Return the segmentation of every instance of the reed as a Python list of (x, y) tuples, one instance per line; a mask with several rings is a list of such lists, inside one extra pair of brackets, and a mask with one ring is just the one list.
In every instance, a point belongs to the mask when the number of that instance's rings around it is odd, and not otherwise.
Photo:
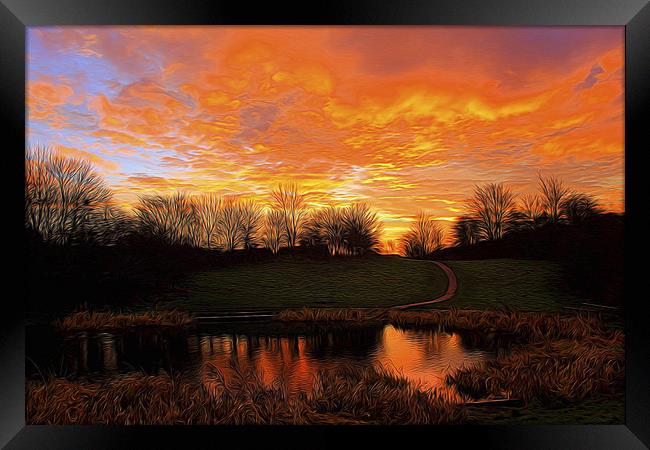
[(611, 395), (622, 394), (624, 390), (624, 338), (619, 330), (608, 336), (595, 336), (581, 340), (565, 339), (550, 339), (520, 347), (499, 356), (484, 366), (476, 368), (463, 368), (448, 376), (447, 383), (455, 385), (460, 393), (476, 398), (497, 397), (503, 396), (520, 398), (525, 401), (538, 400), (543, 404), (564, 403), (575, 403), (599, 395)]
[(363, 323), (371, 321), (383, 321), (387, 318), (388, 310), (379, 308), (368, 309), (360, 308), (306, 308), (288, 309), (281, 311), (274, 316), (274, 320), (285, 322), (340, 322)]
[(449, 310), (409, 311), (389, 310), (388, 315), (388, 322), (394, 325), (405, 327), (437, 327), (449, 330), (472, 331), (487, 333), (497, 333), (510, 336), (523, 342), (548, 338), (567, 339), (579, 339), (606, 334), (606, 327), (598, 317), (581, 314), (565, 315), (539, 312), (503, 311), (460, 310), (452, 309)]
[(466, 419), (466, 414), (460, 406), (434, 391), (422, 391), (404, 379), (381, 368), (348, 366), (336, 371), (318, 373), (311, 392), (290, 392), (281, 377), (269, 385), (263, 384), (261, 374), (234, 368), (234, 376), (227, 382), (218, 368), (208, 365), (200, 382), (185, 379), (177, 375), (132, 373), (111, 381), (99, 382), (52, 379), (45, 381), (28, 381), (26, 401), (27, 423), (32, 424), (195, 425), (240, 424), (444, 424), (460, 423)]
[(459, 369), (447, 377), (447, 384), (455, 386), (459, 393), (477, 399), (503, 397), (513, 397), (526, 401), (537, 400), (544, 404), (578, 402), (597, 395), (622, 395), (624, 388), (624, 334), (619, 330), (610, 328), (597, 316), (580, 314), (564, 315), (537, 312), (450, 310), (407, 311), (393, 310), (367, 310), (303, 309), (280, 313), (279, 319), (287, 321), (338, 321), (344, 323), (358, 323), (372, 319), (403, 328), (432, 328), (479, 334), (488, 338), (484, 342), (507, 342), (508, 351), (498, 353), (497, 357), (483, 366)]
[(187, 313), (174, 310), (152, 310), (144, 312), (129, 313), (106, 311), (102, 312), (88, 311), (78, 311), (60, 319), (56, 319), (52, 324), (54, 328), (62, 332), (83, 331), (93, 331), (146, 326), (169, 327), (176, 327), (180, 328), (188, 326), (192, 324), (193, 320), (192, 316)]

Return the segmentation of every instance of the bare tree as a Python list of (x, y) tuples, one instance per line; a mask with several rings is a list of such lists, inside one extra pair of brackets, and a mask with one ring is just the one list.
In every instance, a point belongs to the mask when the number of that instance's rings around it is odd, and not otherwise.
[(341, 207), (330, 206), (319, 211), (314, 219), (320, 224), (321, 234), (321, 240), (327, 245), (329, 253), (334, 256), (341, 255), (346, 253), (346, 227), (344, 211)]
[(509, 231), (511, 223), (515, 210), (515, 195), (502, 183), (490, 183), (480, 186), (475, 186), (474, 192), (474, 196), (469, 203), (469, 207), (472, 217), (476, 219), (481, 234), (484, 238), (489, 240), (500, 239)]
[(458, 246), (468, 246), (477, 243), (480, 239), (481, 230), (480, 232), (478, 221), (474, 218), (466, 215), (458, 217), (453, 227), (455, 243)]
[(587, 194), (574, 192), (568, 195), (561, 203), (561, 211), (562, 217), (572, 224), (579, 224), (600, 213), (600, 208), (599, 208), (596, 200), (591, 196)]
[(149, 236), (169, 245), (197, 245), (196, 238), (196, 217), (194, 204), (191, 197), (184, 193), (178, 192), (172, 195), (153, 194), (141, 196), (135, 210), (140, 231)]
[(237, 198), (228, 197), (224, 199), (220, 212), (218, 224), (218, 233), (220, 240), (221, 248), (225, 251), (229, 252), (237, 249), (242, 242), (242, 224), (243, 212)]
[(555, 223), (559, 222), (561, 218), (561, 208), (562, 204), (569, 192), (561, 180), (554, 177), (543, 177), (540, 173), (538, 176), (538, 183), (541, 196), (541, 202), (550, 222)]
[(194, 201), (196, 220), (196, 225), (200, 233), (198, 240), (200, 245), (211, 249), (216, 244), (217, 238), (216, 234), (218, 229), (220, 213), (222, 206), (222, 198), (214, 193), (210, 193), (195, 197)]
[(241, 237), (242, 243), (245, 249), (251, 249), (257, 247), (260, 241), (260, 236), (259, 236), (262, 225), (262, 212), (258, 205), (251, 199), (240, 204), (242, 225), (241, 223)]
[(383, 226), (376, 213), (372, 211), (366, 203), (356, 203), (343, 209), (342, 215), (342, 219), (344, 226), (344, 239), (347, 253), (353, 255), (362, 255), (371, 250), (377, 250), (380, 243), (381, 235), (383, 231)]
[(272, 197), (274, 204), (274, 208), (282, 212), (283, 216), (285, 240), (288, 247), (292, 248), (296, 246), (299, 240), (301, 232), (305, 223), (307, 213), (306, 204), (306, 195), (301, 193), (296, 184), (291, 183), (286, 185), (280, 184), (272, 193)]
[(56, 206), (58, 202), (58, 193), (55, 180), (49, 169), (49, 163), (53, 155), (51, 151), (41, 147), (29, 148), (25, 155), (25, 228), (37, 231), (44, 241), (54, 241), (56, 237), (56, 226), (58, 222), (55, 218), (59, 210)]
[(415, 258), (422, 258), (426, 257), (438, 249), (442, 248), (443, 234), (442, 230), (432, 217), (420, 212), (417, 216), (406, 235), (402, 239), (402, 251), (405, 256)]
[(265, 214), (263, 242), (265, 247), (271, 250), (273, 254), (277, 254), (282, 246), (284, 242), (285, 217), (283, 211), (272, 209)]
[(322, 225), (323, 221), (322, 217), (323, 213), (323, 209), (311, 210), (306, 219), (300, 239), (301, 245), (307, 247), (315, 247), (326, 244), (323, 238), (324, 233)]
[(545, 215), (545, 211), (543, 203), (539, 196), (531, 194), (526, 194), (521, 197), (520, 210), (523, 220), (523, 225), (528, 228), (533, 229), (537, 228), (541, 223)]
[(102, 178), (95, 172), (92, 163), (62, 156), (45, 148), (38, 147), (27, 150), (25, 160), (25, 227), (35, 230), (47, 241), (54, 241), (61, 244), (70, 243), (83, 238), (82, 230), (87, 227), (87, 223), (96, 211), (109, 204), (112, 199), (112, 193)]
[(117, 206), (112, 204), (108, 204), (94, 211), (87, 221), (82, 224), (81, 231), (84, 237), (84, 241), (92, 244), (110, 246), (115, 245), (132, 234), (136, 227), (135, 219), (132, 214)]

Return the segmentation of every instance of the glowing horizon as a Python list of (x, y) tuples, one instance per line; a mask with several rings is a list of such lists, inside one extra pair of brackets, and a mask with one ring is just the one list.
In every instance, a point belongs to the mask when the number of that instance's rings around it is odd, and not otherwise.
[(27, 127), (29, 145), (42, 144), (94, 163), (124, 204), (131, 204), (139, 193), (182, 190), (194, 192), (238, 193), (262, 200), (278, 182), (298, 182), (309, 194), (313, 206), (359, 200), (370, 202), (385, 223), (385, 240), (398, 238), (419, 211), (424, 211), (447, 223), (456, 219), (476, 183), (505, 181), (518, 193), (535, 192), (537, 172), (558, 176), (573, 188), (594, 195), (607, 211), (624, 211), (624, 27), (188, 27), (132, 27), (71, 27), (29, 28), (28, 33)]

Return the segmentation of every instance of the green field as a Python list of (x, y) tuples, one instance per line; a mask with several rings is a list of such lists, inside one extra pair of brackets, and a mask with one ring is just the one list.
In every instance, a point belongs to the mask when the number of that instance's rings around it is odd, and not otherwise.
[(194, 275), (179, 286), (181, 292), (174, 295), (174, 300), (166, 302), (165, 306), (194, 311), (202, 311), (256, 307), (269, 308), (285, 308), (306, 306), (317, 307), (385, 307), (435, 298), (446, 291), (447, 280), (443, 272), (431, 262), (405, 260), (397, 256), (370, 255), (366, 257), (324, 260), (313, 260), (287, 256), (268, 262), (233, 266)]
[[(447, 282), (443, 272), (431, 262), (407, 260), (396, 256), (371, 255), (363, 258), (316, 260), (287, 256), (268, 262), (236, 265), (197, 274), (181, 283), (177, 292), (162, 297), (164, 306), (192, 311), (251, 308), (334, 307), (385, 307), (429, 300), (441, 295), (446, 290)], [(458, 277), (458, 293), (451, 301), (429, 306), (437, 308), (493, 309), (507, 307), (520, 310), (559, 311), (565, 306), (578, 304), (580, 300), (562, 291), (561, 267), (549, 261), (505, 260), (447, 261)]]
[(447, 308), (451, 307), (469, 309), (495, 309), (505, 307), (522, 310), (535, 311), (561, 311), (563, 306), (578, 305), (582, 300), (565, 292), (563, 288), (562, 269), (558, 264), (548, 261), (495, 259), (493, 260), (459, 261), (445, 261), (456, 273), (458, 284), (457, 295), (450, 301), (433, 306), (440, 308)]

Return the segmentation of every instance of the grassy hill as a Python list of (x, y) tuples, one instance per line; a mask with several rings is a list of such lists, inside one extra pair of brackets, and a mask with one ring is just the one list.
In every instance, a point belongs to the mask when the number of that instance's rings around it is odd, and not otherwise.
[[(445, 292), (448, 282), (443, 272), (431, 262), (409, 260), (394, 256), (369, 255), (363, 258), (316, 260), (286, 255), (272, 261), (250, 264), (241, 264), (198, 273), (178, 285), (178, 291), (163, 296), (163, 306), (192, 311), (251, 308), (330, 307), (386, 307), (433, 299)], [(578, 299), (564, 292), (560, 267), (553, 262), (518, 260), (481, 260), (477, 261), (452, 261), (448, 262), (457, 274), (459, 289), (456, 297), (450, 301), (433, 306), (440, 308), (492, 309), (507, 306), (514, 309), (529, 310), (560, 311), (563, 306), (579, 303)]]
[(619, 306), (623, 305), (623, 260), (624, 215), (608, 213), (599, 215), (580, 225), (551, 225), (532, 230), (523, 230), (509, 234), (501, 240), (485, 241), (466, 247), (450, 247), (441, 250), (432, 255), (432, 259), (441, 260), (465, 260), (469, 261), (501, 259), (534, 260), (554, 261), (560, 267), (564, 286), (576, 296), (598, 303)]
[(233, 309), (249, 307), (279, 308), (308, 306), (313, 307), (383, 307), (434, 298), (444, 293), (447, 287), (446, 275), (436, 266), (426, 261), (409, 261), (396, 256), (369, 255), (361, 258), (330, 259), (322, 260), (287, 255), (271, 261), (252, 264), (241, 264), (198, 273), (178, 285), (179, 291), (166, 296), (165, 306), (190, 310)]
[(561, 312), (564, 306), (578, 305), (582, 300), (568, 293), (565, 285), (562, 268), (559, 264), (550, 261), (496, 259), (492, 260), (462, 261), (445, 261), (456, 273), (458, 281), (457, 295), (449, 302), (434, 306), (440, 308), (454, 307), (461, 309), (487, 309), (507, 308), (530, 311), (550, 311)]

